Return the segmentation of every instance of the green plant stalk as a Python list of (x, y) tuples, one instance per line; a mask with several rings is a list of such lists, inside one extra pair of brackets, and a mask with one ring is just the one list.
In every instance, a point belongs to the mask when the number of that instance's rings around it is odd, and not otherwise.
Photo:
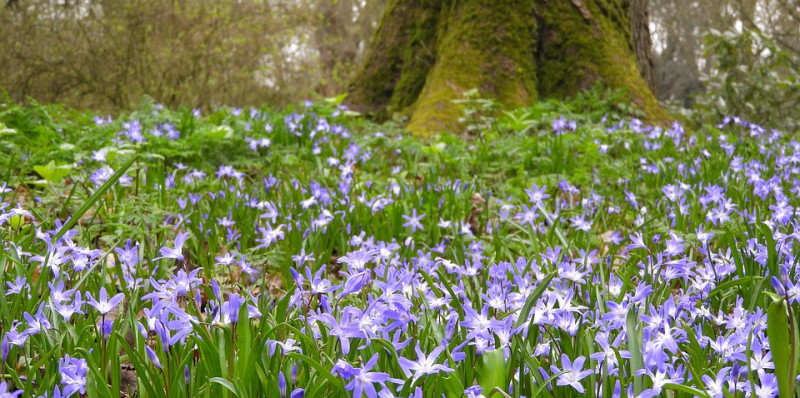
[(793, 361), (794, 351), (790, 337), (790, 329), (787, 304), (786, 300), (782, 297), (775, 299), (769, 304), (767, 315), (767, 333), (771, 347), (778, 348), (772, 351), (772, 357), (775, 369), (780, 398), (790, 398), (794, 396), (794, 377), (792, 372), (794, 367)]

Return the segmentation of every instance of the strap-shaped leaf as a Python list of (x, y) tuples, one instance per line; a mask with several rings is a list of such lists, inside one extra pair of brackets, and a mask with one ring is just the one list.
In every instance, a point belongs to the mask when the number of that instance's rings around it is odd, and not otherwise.
[(794, 396), (793, 354), (793, 350), (790, 333), (787, 304), (785, 298), (780, 298), (769, 304), (767, 315), (767, 334), (769, 339), (770, 347), (774, 348), (771, 352), (775, 370), (780, 398), (789, 398)]
[(529, 294), (517, 320), (515, 327), (519, 327), (526, 322), (534, 305), (544, 292), (549, 285), (553, 278), (557, 275), (557, 271), (553, 271), (542, 279), (532, 293)]
[(54, 242), (58, 241), (70, 229), (75, 225), (78, 221), (105, 193), (109, 189), (115, 184), (138, 158), (138, 155), (133, 157), (121, 167), (103, 184), (96, 190), (78, 210), (61, 228), (56, 234), (53, 239)]
[(634, 378), (634, 396), (637, 396), (644, 390), (643, 375), (637, 375), (638, 370), (644, 369), (644, 362), (642, 350), (643, 345), (642, 342), (643, 338), (641, 330), (639, 327), (639, 318), (633, 305), (631, 307), (626, 319), (626, 331), (628, 343), (628, 348), (630, 355), (630, 373)]

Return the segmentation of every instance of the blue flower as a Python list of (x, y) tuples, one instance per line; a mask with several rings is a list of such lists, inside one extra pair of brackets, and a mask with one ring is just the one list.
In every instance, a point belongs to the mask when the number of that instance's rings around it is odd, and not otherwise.
[(376, 364), (379, 358), (379, 354), (375, 353), (371, 358), (362, 368), (354, 368), (354, 379), (344, 387), (348, 391), (353, 391), (353, 398), (359, 398), (365, 395), (369, 398), (377, 398), (377, 392), (373, 384), (377, 383), (384, 387), (386, 382), (390, 382), (398, 384), (403, 384), (402, 380), (391, 378), (388, 373), (378, 372), (369, 372)]
[(442, 346), (438, 346), (428, 355), (424, 354), (420, 348), (419, 344), (416, 345), (416, 352), (418, 356), (417, 362), (402, 357), (398, 358), (399, 363), (406, 377), (411, 377), (413, 371), (413, 379), (415, 380), (425, 375), (438, 374), (436, 373), (443, 372), (448, 373), (453, 371), (453, 369), (441, 364), (437, 364), (436, 360), (446, 347)]
[(350, 294), (360, 291), (371, 279), (371, 270), (367, 269), (360, 272), (354, 273), (350, 275), (347, 275), (346, 281), (342, 290), (338, 293), (339, 297), (344, 297)]
[(94, 299), (90, 292), (86, 292), (87, 300), (88, 304), (95, 308), (102, 315), (106, 314), (117, 307), (121, 302), (124, 298), (124, 293), (119, 293), (108, 299), (107, 290), (102, 286), (99, 292), (98, 300)]
[(7, 383), (4, 381), (0, 383), (0, 398), (15, 398), (21, 395), (24, 391), (22, 390), (18, 390), (13, 392), (9, 391), (8, 392), (8, 387)]
[(583, 368), (586, 358), (582, 356), (577, 357), (573, 363), (566, 354), (562, 354), (561, 359), (562, 371), (553, 365), (551, 365), (551, 370), (554, 374), (563, 373), (558, 376), (556, 385), (561, 386), (571, 386), (580, 393), (584, 393), (586, 391), (580, 381), (595, 372), (591, 369), (585, 370)]
[(179, 261), (184, 261), (184, 257), (182, 253), (183, 249), (183, 245), (189, 236), (189, 233), (179, 233), (175, 238), (173, 243), (173, 247), (162, 247), (159, 251), (161, 256), (153, 259), (153, 261), (158, 260), (164, 258), (170, 258), (175, 259)]
[(417, 210), (414, 208), (411, 216), (401, 215), (407, 221), (401, 226), (406, 227), (410, 227), (413, 234), (417, 229), (424, 230), (424, 229), (420, 221), (426, 214), (417, 215)]
[(162, 370), (162, 366), (158, 357), (154, 351), (148, 346), (145, 346), (145, 350), (148, 357), (155, 367)]

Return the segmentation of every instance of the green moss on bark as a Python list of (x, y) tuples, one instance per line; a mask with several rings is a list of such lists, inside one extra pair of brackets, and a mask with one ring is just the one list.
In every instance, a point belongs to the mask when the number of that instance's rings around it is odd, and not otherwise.
[(400, 111), (411, 118), (406, 128), (416, 135), (427, 135), (445, 130), (458, 131), (462, 108), (452, 100), (461, 99), (464, 92), (477, 88), (481, 97), (494, 99), (507, 108), (525, 106), (541, 97), (570, 97), (599, 83), (612, 87), (626, 87), (635, 105), (647, 112), (652, 121), (666, 120), (666, 114), (659, 105), (639, 71), (632, 38), (629, 0), (390, 0), (360, 73), (351, 86), (348, 101), (355, 109), (372, 113), (382, 120)]
[(423, 88), (427, 76), (436, 59), (436, 30), (442, 2), (423, 0), (390, 0), (368, 50), (364, 64), (350, 88), (347, 102), (357, 110), (374, 113), (378, 118), (385, 118), (393, 112), (404, 110), (414, 102)]
[(459, 127), (457, 121), (462, 115), (461, 107), (451, 100), (461, 98), (466, 91), (477, 88), (481, 97), (496, 99), (499, 103), (509, 108), (522, 106), (537, 100), (535, 55), (536, 47), (536, 21), (533, 11), (533, 1), (498, 2), (494, 0), (469, 0), (457, 2), (441, 10), (438, 34), (436, 63), (427, 78), (424, 88), (412, 108), (411, 119), (407, 127), (413, 134), (424, 135), (445, 130), (454, 130)]
[(667, 115), (659, 105), (639, 71), (634, 51), (631, 47), (630, 32), (624, 0), (556, 0), (539, 3), (537, 10), (542, 28), (540, 32), (540, 45), (537, 55), (539, 70), (539, 94), (548, 97), (569, 97), (600, 82), (607, 86), (627, 88), (630, 98), (635, 105), (646, 112), (651, 120), (666, 120)]

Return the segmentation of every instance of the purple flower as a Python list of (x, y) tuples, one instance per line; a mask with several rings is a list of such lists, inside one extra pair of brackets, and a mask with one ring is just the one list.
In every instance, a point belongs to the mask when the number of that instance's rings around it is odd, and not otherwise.
[(341, 345), (343, 354), (347, 355), (350, 350), (349, 338), (365, 338), (364, 333), (360, 331), (358, 327), (347, 325), (341, 325), (331, 314), (323, 313), (318, 317), (325, 325), (329, 327), (329, 334), (339, 338)]
[(520, 220), (520, 225), (523, 226), (527, 224), (531, 225), (533, 228), (535, 225), (535, 221), (538, 216), (537, 207), (533, 206), (529, 208), (527, 204), (523, 204), (523, 211), (516, 214), (515, 219)]
[(14, 398), (19, 396), (25, 391), (21, 390), (18, 390), (13, 392), (9, 391), (8, 390), (8, 386), (6, 382), (2, 382), (1, 384), (0, 382), (0, 398)]
[(437, 364), (436, 360), (445, 348), (444, 346), (437, 346), (429, 355), (425, 355), (421, 350), (419, 344), (416, 345), (416, 352), (418, 356), (417, 362), (402, 357), (398, 358), (399, 363), (406, 377), (411, 377), (412, 371), (414, 374), (414, 381), (422, 376), (434, 374), (441, 372), (449, 373), (453, 371), (453, 369), (441, 364)]
[(561, 358), (561, 362), (563, 370), (559, 370), (555, 365), (551, 365), (551, 371), (555, 374), (563, 372), (562, 374), (558, 376), (557, 385), (560, 386), (571, 386), (580, 393), (586, 392), (583, 386), (580, 382), (582, 379), (594, 373), (592, 369), (583, 370), (583, 366), (586, 358), (582, 356), (577, 357), (573, 363), (566, 354), (562, 354)]
[(296, 351), (302, 353), (302, 349), (300, 347), (295, 345), (298, 342), (295, 340), (290, 338), (285, 341), (286, 342), (274, 340), (268, 340), (265, 344), (270, 347), (270, 355), (274, 355), (274, 353), (277, 347), (281, 347), (282, 351), (281, 350), (282, 354), (286, 355), (287, 353)]
[(88, 365), (85, 359), (71, 358), (68, 354), (65, 357), (59, 360), (59, 372), (61, 377), (62, 393), (63, 396), (70, 396), (76, 393), (78, 393), (82, 395), (86, 393), (86, 377), (88, 373)]
[(11, 329), (4, 335), (3, 339), (3, 343), (12, 346), (22, 347), (25, 343), (27, 341), (28, 335), (25, 331), (20, 332), (16, 329), (19, 324), (20, 323), (15, 321), (12, 325)]
[(6, 282), (7, 288), (5, 295), (20, 294), (23, 289), (30, 290), (30, 288), (26, 281), (26, 278), (21, 276), (17, 276), (14, 282)]
[(401, 215), (407, 221), (401, 226), (406, 227), (410, 227), (413, 234), (417, 229), (424, 230), (424, 229), (420, 221), (426, 214), (417, 215), (417, 210), (414, 208), (411, 216)]
[(477, 336), (489, 339), (489, 329), (503, 327), (502, 323), (493, 317), (489, 317), (488, 313), (489, 305), (484, 305), (480, 313), (476, 311), (469, 306), (464, 306), (465, 316), (465, 320), (459, 323), (460, 325), (470, 330), (467, 336), (467, 341)]
[(398, 384), (403, 384), (402, 380), (395, 379), (391, 378), (387, 373), (379, 372), (369, 372), (376, 364), (379, 358), (379, 354), (375, 353), (362, 369), (354, 368), (355, 374), (353, 380), (344, 387), (348, 391), (353, 391), (352, 398), (361, 398), (363, 393), (369, 398), (377, 398), (377, 392), (373, 384), (377, 383), (384, 387), (387, 381)]
[(336, 374), (343, 379), (348, 380), (353, 377), (356, 373), (355, 369), (347, 362), (341, 359), (339, 359), (332, 369), (330, 374)]
[(154, 366), (159, 369), (162, 369), (162, 366), (158, 357), (154, 351), (148, 346), (145, 346), (146, 353), (151, 362), (153, 362)]
[(10, 352), (10, 345), (8, 340), (3, 338), (0, 344), (0, 357), (4, 363), (6, 361)]
[(359, 271), (363, 270), (369, 262), (373, 260), (376, 255), (379, 254), (379, 250), (369, 250), (364, 248), (348, 253), (342, 257), (338, 258), (337, 263), (344, 263), (348, 265), (352, 270)]
[(52, 327), (47, 317), (42, 313), (45, 304), (46, 303), (42, 302), (39, 307), (37, 311), (33, 316), (26, 312), (23, 313), (23, 316), (28, 324), (28, 328), (22, 333), (32, 336), (37, 334), (43, 330), (50, 330)]
[(241, 269), (242, 274), (244, 274), (250, 276), (251, 280), (254, 282), (259, 271), (253, 268), (251, 264), (247, 263), (245, 259), (245, 257), (242, 253), (241, 258), (241, 259), (238, 263)]
[(99, 186), (106, 182), (114, 173), (114, 170), (110, 167), (105, 165), (94, 171), (90, 177), (90, 181), (92, 182), (97, 186)]
[(720, 370), (713, 379), (707, 375), (702, 375), (701, 379), (706, 386), (706, 391), (711, 397), (716, 398), (723, 398), (726, 392), (731, 393), (730, 389), (725, 387), (727, 376), (731, 369), (730, 367), (725, 367)]
[(174, 292), (178, 296), (185, 296), (192, 287), (203, 281), (195, 275), (203, 268), (196, 268), (187, 274), (182, 268), (176, 274), (167, 284)]
[(463, 395), (467, 397), (468, 398), (475, 398), (484, 397), (482, 394), (482, 389), (479, 385), (475, 385), (468, 388), (464, 391)]
[(326, 269), (327, 265), (323, 265), (312, 277), (310, 268), (306, 267), (306, 276), (308, 280), (310, 285), (309, 287), (312, 294), (325, 294), (333, 291), (339, 288), (341, 286), (332, 286), (330, 281), (322, 277), (322, 275)]
[(530, 203), (532, 203), (537, 205), (541, 205), (544, 199), (551, 197), (546, 193), (547, 185), (540, 188), (534, 183), (531, 189), (525, 189), (525, 192), (528, 194)]
[(371, 279), (371, 270), (368, 269), (363, 271), (356, 273), (347, 276), (345, 284), (342, 291), (339, 292), (339, 297), (344, 297), (352, 293), (360, 291)]
[(162, 349), (165, 353), (169, 352), (171, 346), (177, 343), (181, 336), (180, 334), (176, 334), (175, 336), (171, 336), (170, 330), (163, 322), (157, 319), (154, 323), (152, 328), (155, 332), (159, 339)]
[(774, 397), (778, 396), (779, 390), (778, 391), (777, 379), (775, 375), (771, 373), (762, 372), (758, 372), (759, 380), (759, 385), (756, 385), (754, 393), (758, 397)]
[(651, 376), (652, 382), (652, 388), (644, 390), (638, 397), (641, 398), (651, 398), (656, 397), (660, 395), (662, 391), (664, 386), (669, 383), (678, 384), (682, 383), (684, 379), (679, 377), (674, 379), (670, 378), (665, 372), (658, 370), (654, 373), (648, 370), (641, 373)]
[(86, 292), (87, 300), (88, 304), (95, 308), (102, 315), (106, 314), (115, 308), (120, 304), (124, 297), (124, 293), (119, 293), (115, 295), (109, 299), (105, 288), (102, 286), (99, 292), (98, 300), (94, 299), (90, 292)]
[(189, 233), (179, 233), (174, 240), (173, 247), (162, 247), (159, 252), (161, 256), (153, 259), (154, 261), (165, 258), (170, 258), (175, 259), (179, 261), (184, 261), (184, 257), (182, 253), (184, 244), (186, 240), (189, 236)]
[(641, 233), (639, 232), (635, 232), (630, 235), (630, 239), (632, 243), (632, 244), (627, 247), (626, 251), (638, 248), (648, 249), (647, 248)]
[(286, 380), (283, 371), (280, 371), (278, 375), (278, 385), (279, 391), (281, 398), (285, 398), (286, 396)]
[(312, 264), (315, 260), (315, 258), (311, 255), (309, 254), (307, 255), (304, 248), (301, 248), (301, 253), (298, 255), (292, 255), (291, 257), (294, 262), (298, 267), (302, 265), (307, 262), (312, 262)]
[(112, 320), (108, 319), (104, 319), (101, 324), (100, 326), (100, 330), (102, 335), (105, 340), (107, 340), (113, 330), (113, 327), (114, 323)]
[(244, 301), (239, 294), (235, 293), (231, 293), (228, 298), (228, 302), (223, 304), (222, 312), (226, 315), (230, 322), (234, 324), (238, 323), (239, 319), (239, 315), (241, 306)]

